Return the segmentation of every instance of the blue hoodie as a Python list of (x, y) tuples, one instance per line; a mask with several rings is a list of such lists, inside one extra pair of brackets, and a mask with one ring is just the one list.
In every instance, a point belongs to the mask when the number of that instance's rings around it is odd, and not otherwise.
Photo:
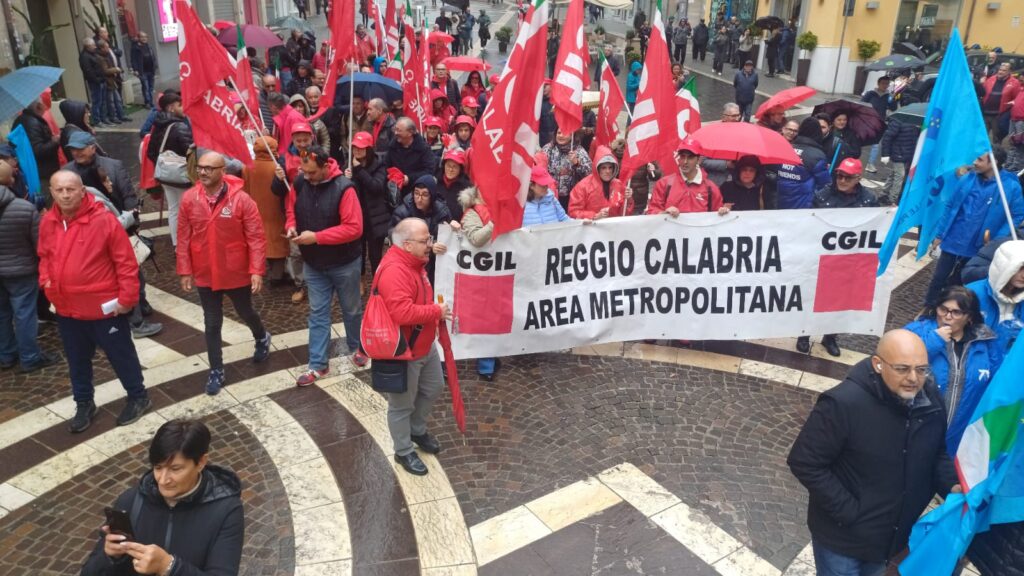
[(642, 65), (640, 61), (635, 61), (631, 64), (630, 73), (627, 77), (627, 82), (625, 99), (628, 104), (635, 104), (637, 97), (638, 90), (640, 85)]

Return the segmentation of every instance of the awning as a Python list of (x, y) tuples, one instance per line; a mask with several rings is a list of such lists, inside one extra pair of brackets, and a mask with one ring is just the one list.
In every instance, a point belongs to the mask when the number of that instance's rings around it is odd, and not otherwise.
[[(588, 3), (603, 7), (609, 9), (613, 9), (617, 10), (628, 9), (633, 6), (633, 0), (587, 0)], [(569, 4), (571, 0), (554, 0), (554, 4), (559, 5), (564, 5)]]

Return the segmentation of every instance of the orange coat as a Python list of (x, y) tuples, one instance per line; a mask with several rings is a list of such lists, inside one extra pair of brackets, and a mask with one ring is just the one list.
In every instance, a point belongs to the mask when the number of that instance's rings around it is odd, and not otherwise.
[(285, 218), (283, 206), (283, 199), (275, 195), (271, 190), (271, 185), (275, 177), (277, 150), (277, 142), (273, 138), (265, 137), (270, 147), (269, 154), (262, 138), (257, 138), (253, 146), (256, 154), (254, 164), (244, 170), (244, 189), (255, 202), (259, 211), (266, 240), (266, 258), (272, 259), (288, 258), (290, 249), (288, 240), (283, 237), (285, 230)]

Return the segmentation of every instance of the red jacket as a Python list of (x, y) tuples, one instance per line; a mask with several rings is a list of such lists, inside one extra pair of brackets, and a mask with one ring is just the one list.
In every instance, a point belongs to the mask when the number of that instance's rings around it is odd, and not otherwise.
[(434, 344), (441, 315), (441, 308), (434, 303), (433, 292), (425, 268), (428, 260), (420, 260), (398, 246), (392, 246), (385, 254), (378, 267), (375, 280), (379, 292), (382, 297), (393, 320), (400, 326), (404, 336), (408, 340), (416, 326), (422, 325), (422, 329), (412, 347), (412, 360), (424, 357)]
[[(1011, 107), (1013, 102), (1017, 95), (1021, 90), (1021, 84), (1015, 77), (1009, 76), (1004, 84), (998, 109), (1000, 114)], [(994, 86), (997, 77), (994, 75), (987, 78), (984, 82), (984, 95), (981, 100), (982, 107), (988, 98)]]
[(227, 191), (212, 209), (202, 184), (197, 184), (185, 192), (181, 200), (178, 219), (177, 274), (194, 276), (196, 286), (207, 287), (217, 290), (226, 290), (250, 285), (252, 275), (262, 275), (265, 268), (266, 240), (258, 208), (250, 196), (243, 191), (244, 180), (233, 176), (224, 176)]
[[(339, 207), (340, 225), (316, 232), (317, 244), (337, 245), (352, 242), (362, 237), (363, 229), (362, 209), (356, 194), (343, 194)], [(296, 227), (295, 209), (296, 195), (295, 186), (291, 186), (285, 199), (286, 213), (286, 230)], [(328, 176), (319, 186), (323, 185), (343, 174), (333, 158), (328, 160)], [(311, 184), (303, 178), (302, 182), (295, 181), (296, 186), (311, 186)], [(301, 234), (303, 230), (296, 230)]]
[(80, 320), (98, 320), (109, 316), (102, 312), (101, 305), (116, 298), (123, 307), (130, 308), (137, 304), (139, 297), (138, 265), (128, 237), (118, 220), (101, 204), (94, 200), (91, 194), (86, 193), (78, 213), (69, 220), (65, 219), (58, 208), (50, 209), (40, 221), (38, 247), (40, 284), (59, 315)]
[(582, 180), (571, 190), (568, 208), (568, 215), (575, 219), (593, 219), (596, 214), (605, 208), (609, 208), (609, 216), (624, 216), (623, 204), (627, 204), (625, 214), (631, 214), (635, 208), (632, 200), (625, 201), (623, 182), (617, 178), (613, 178), (610, 184), (609, 197), (605, 198), (602, 182), (598, 174), (597, 165), (612, 162), (618, 167), (618, 163), (607, 146), (599, 146), (596, 150), (594, 168), (593, 172)]
[(686, 183), (677, 169), (672, 173), (658, 180), (649, 199), (646, 214), (659, 214), (665, 211), (668, 207), (675, 206), (682, 213), (717, 211), (723, 204), (722, 196), (716, 184), (710, 180), (705, 171), (700, 167), (701, 183)]
[(1011, 111), (1011, 120), (1015, 121), (1024, 120), (1024, 90), (1021, 90), (1014, 99)]

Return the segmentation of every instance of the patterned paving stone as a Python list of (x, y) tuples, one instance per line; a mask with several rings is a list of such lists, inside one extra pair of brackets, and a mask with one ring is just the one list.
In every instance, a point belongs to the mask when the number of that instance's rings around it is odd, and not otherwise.
[[(95, 544), (103, 517), (101, 509), (114, 501), (119, 494), (133, 485), (147, 468), (146, 455), (147, 445), (137, 445), (76, 477), (24, 507), (16, 510), (0, 520), (0, 574), (30, 574), (37, 576), (76, 574)], [(242, 480), (246, 527), (241, 576), (284, 576), (292, 574), (294, 567), (294, 541), (292, 535), (292, 522), (286, 495), (277, 472), (269, 457), (245, 426), (228, 413), (222, 412), (204, 418), (213, 436), (212, 460), (234, 470)]]

